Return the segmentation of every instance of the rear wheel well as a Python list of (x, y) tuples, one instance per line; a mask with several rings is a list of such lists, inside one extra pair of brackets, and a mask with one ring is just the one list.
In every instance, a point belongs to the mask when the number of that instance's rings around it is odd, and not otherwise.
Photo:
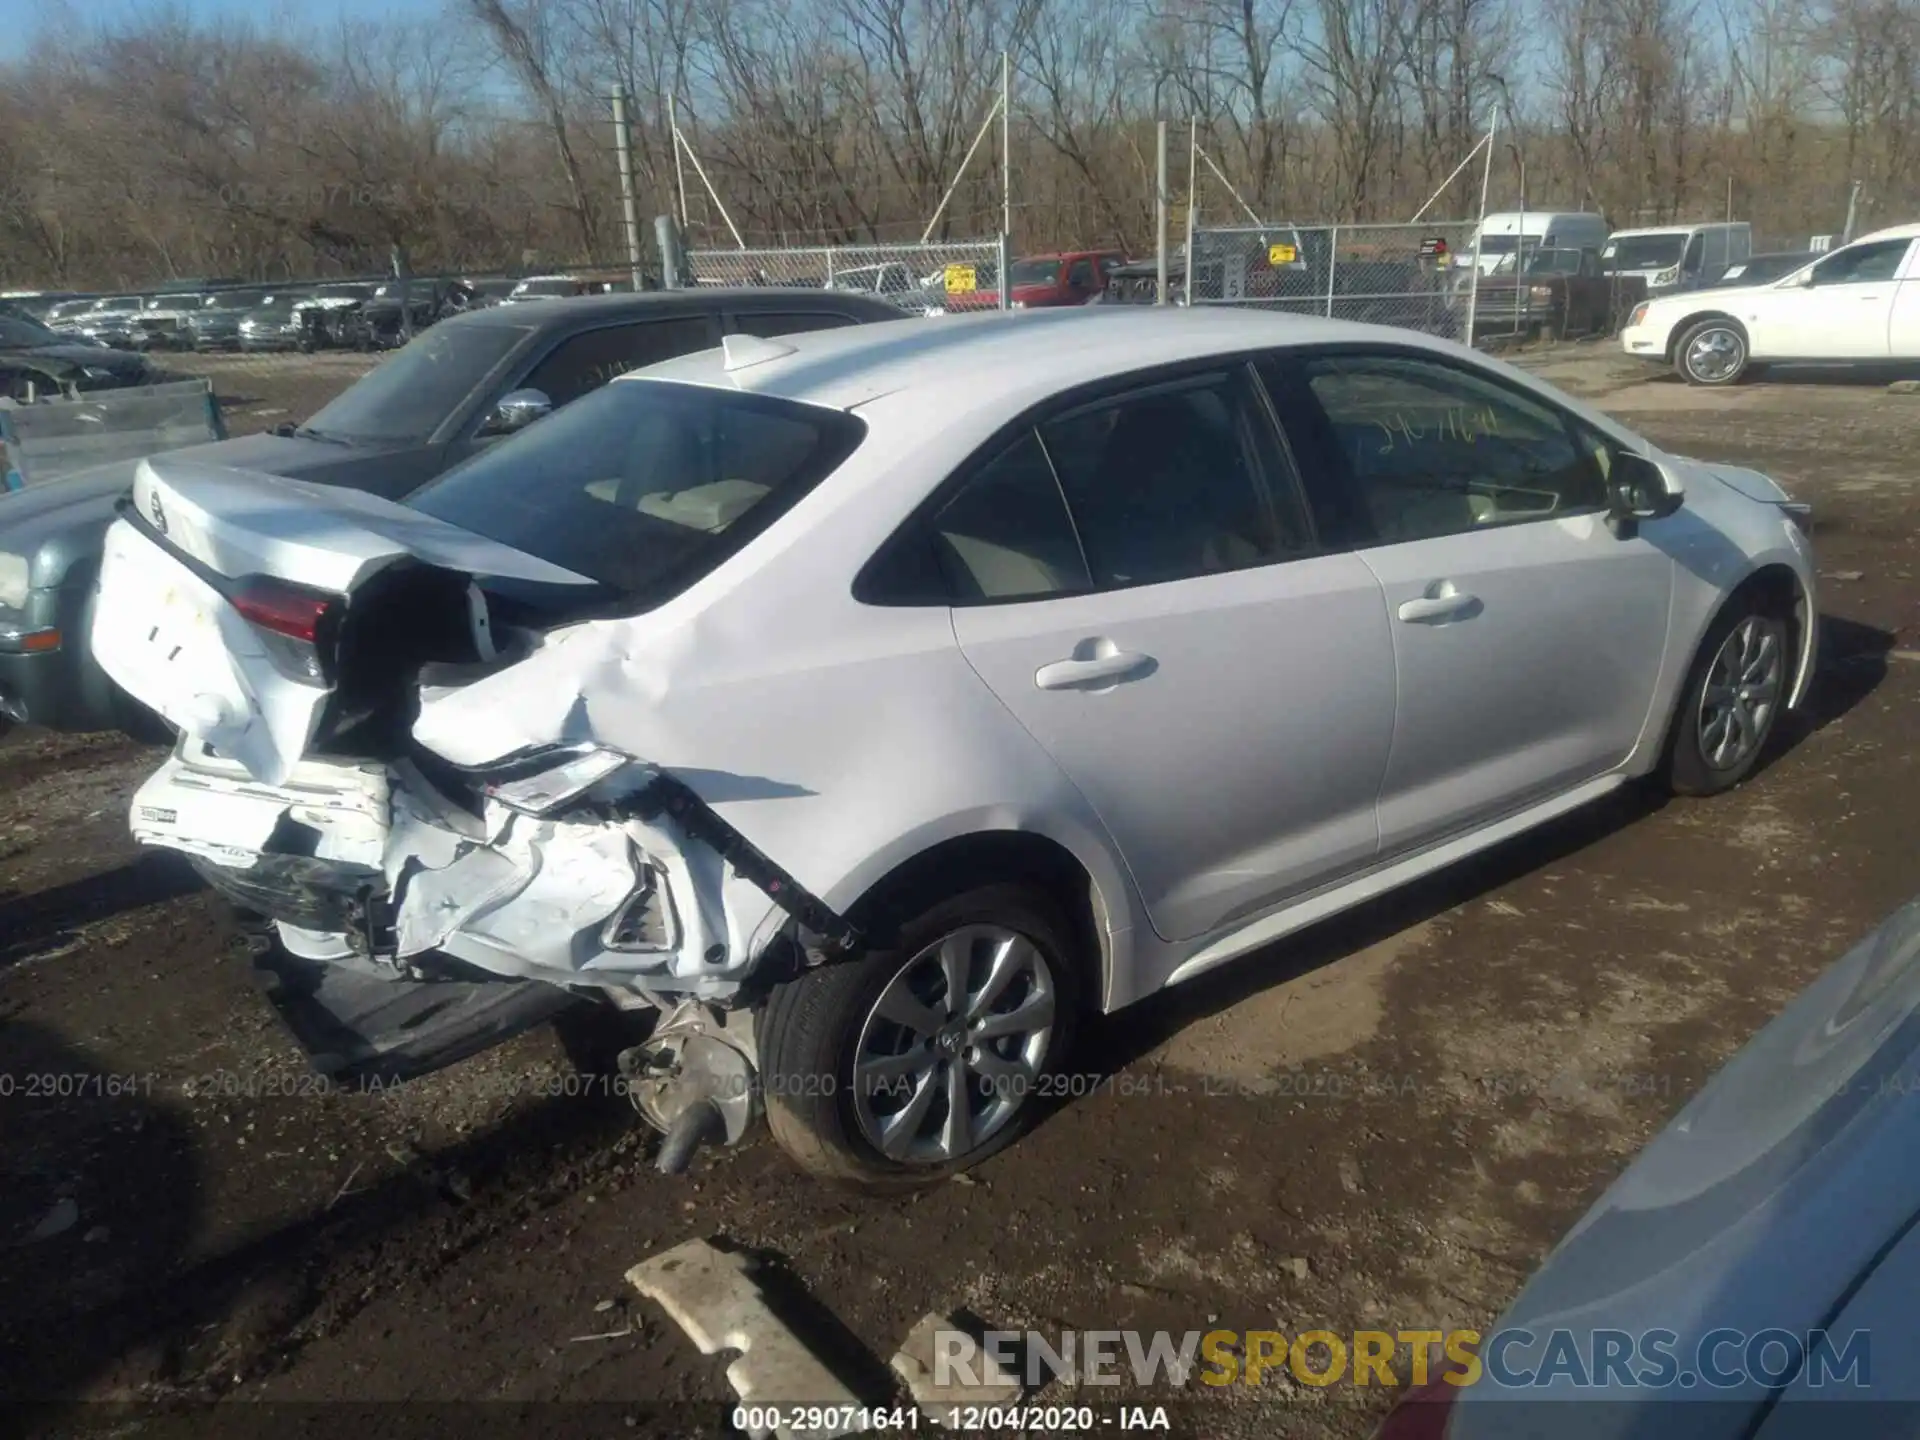
[(1670, 363), (1674, 362), (1680, 340), (1695, 326), (1706, 320), (1721, 320), (1736, 326), (1745, 335), (1744, 327), (1738, 319), (1725, 311), (1709, 310), (1690, 315), (1670, 329), (1666, 350), (1666, 360)]
[(1096, 1004), (1104, 992), (1106, 955), (1103, 907), (1091, 876), (1075, 856), (1055, 840), (1027, 831), (985, 831), (942, 842), (901, 863), (874, 884), (848, 909), (847, 916), (873, 946), (887, 946), (896, 927), (947, 898), (984, 885), (1013, 882), (1035, 885), (1052, 899), (1069, 925), (1085, 981)]

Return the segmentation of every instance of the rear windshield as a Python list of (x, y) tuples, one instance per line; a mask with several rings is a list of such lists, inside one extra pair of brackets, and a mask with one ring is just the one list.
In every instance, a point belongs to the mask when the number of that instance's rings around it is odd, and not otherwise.
[(576, 572), (649, 606), (671, 599), (747, 543), (848, 457), (865, 434), (864, 424), (848, 414), (761, 396), (662, 381), (621, 380), (589, 394), (465, 462), (413, 494), (406, 503), (418, 510)]

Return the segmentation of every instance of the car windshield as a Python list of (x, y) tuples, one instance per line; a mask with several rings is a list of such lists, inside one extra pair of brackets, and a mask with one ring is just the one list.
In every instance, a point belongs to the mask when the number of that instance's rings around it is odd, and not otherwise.
[(589, 394), (455, 468), (408, 497), (411, 507), (575, 572), (647, 605), (678, 594), (761, 531), (850, 455), (866, 431), (852, 415), (764, 396), (662, 381), (620, 380)]
[(518, 297), (568, 297), (574, 293), (576, 282), (567, 278), (524, 280), (515, 285), (511, 293)]
[(1057, 259), (1041, 260), (1024, 260), (1013, 263), (1009, 272), (1010, 283), (1014, 285), (1040, 285), (1057, 283), (1061, 269), (1061, 261)]
[(420, 335), (317, 412), (301, 430), (323, 438), (359, 444), (402, 444), (423, 441), (436, 431), (491, 373), (533, 331), (514, 325), (447, 322)]
[(1618, 271), (1648, 270), (1666, 268), (1679, 262), (1688, 237), (1684, 234), (1661, 234), (1617, 237), (1609, 243), (1603, 256), (1609, 268)]
[[(1517, 250), (1519, 237), (1511, 234), (1481, 235), (1478, 243), (1480, 254), (1484, 256), (1510, 256)], [(1527, 237), (1526, 248), (1530, 251), (1538, 246), (1538, 237)]]
[(1541, 251), (1530, 257), (1527, 266), (1527, 274), (1578, 274), (1581, 264), (1581, 251), (1569, 249), (1556, 248)]
[[(44, 326), (22, 315), (0, 315), (0, 347), (17, 348), (63, 343), (61, 337)], [(70, 336), (66, 343), (71, 343)]]
[(268, 297), (261, 291), (250, 292), (225, 292), (207, 297), (203, 303), (203, 309), (240, 310), (253, 309), (265, 303)]

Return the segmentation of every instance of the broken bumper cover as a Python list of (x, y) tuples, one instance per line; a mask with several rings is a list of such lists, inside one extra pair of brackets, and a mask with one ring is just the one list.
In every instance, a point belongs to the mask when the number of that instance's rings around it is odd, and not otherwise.
[(417, 972), (416, 958), (440, 953), (504, 978), (540, 980), (554, 985), (723, 1001), (733, 997), (778, 927), (765, 925), (775, 907), (793, 919), (804, 954), (817, 960), (857, 947), (857, 932), (753, 846), (684, 784), (628, 757), (589, 746), (534, 753), (471, 775), (472, 794), (452, 799), (406, 760), (387, 765), (303, 761), (283, 786), (263, 786), (239, 767), (185, 741), (177, 752), (136, 794), (131, 812), (135, 839), (188, 853), (214, 888), (242, 907), (275, 920), (286, 949), (313, 962), (372, 961), (398, 977)]

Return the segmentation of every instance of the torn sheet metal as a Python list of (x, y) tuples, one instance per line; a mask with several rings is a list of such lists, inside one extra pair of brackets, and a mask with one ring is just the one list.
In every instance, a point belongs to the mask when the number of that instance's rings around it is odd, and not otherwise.
[(845, 1425), (813, 1430), (780, 1429), (769, 1433), (784, 1440), (824, 1440), (854, 1432), (861, 1409), (857, 1397), (768, 1306), (750, 1275), (751, 1262), (743, 1255), (719, 1251), (706, 1240), (694, 1239), (632, 1267), (626, 1276), (641, 1294), (657, 1301), (705, 1355), (731, 1349), (741, 1352), (725, 1373), (743, 1404), (785, 1408), (790, 1414), (802, 1406), (845, 1417)]

